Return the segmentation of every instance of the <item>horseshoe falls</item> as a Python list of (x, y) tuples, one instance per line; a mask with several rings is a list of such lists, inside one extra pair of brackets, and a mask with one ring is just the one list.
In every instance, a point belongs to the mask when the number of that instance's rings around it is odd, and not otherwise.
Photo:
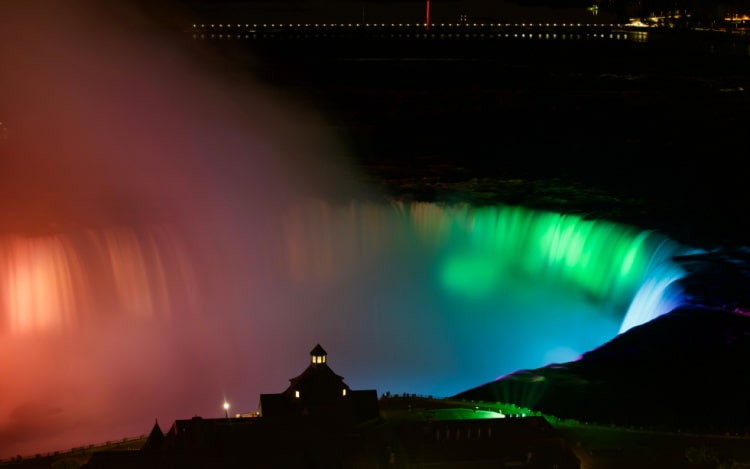
[(327, 349), (330, 365), (352, 388), (449, 396), (517, 370), (572, 360), (621, 332), (669, 311), (681, 301), (679, 279), (685, 274), (673, 258), (690, 250), (660, 234), (576, 215), (535, 211), (524, 207), (352, 202), (364, 192), (343, 187), (360, 177), (346, 162), (332, 136), (310, 123), (318, 121), (259, 86), (234, 83), (225, 76), (202, 72), (190, 56), (149, 36), (118, 36), (106, 27), (120, 10), (86, 13), (44, 4), (43, 15), (27, 5), (39, 2), (16, 2), (0, 32), (17, 46), (0, 49), (6, 67), (0, 79), (7, 96), (3, 106), (0, 152), (0, 359), (0, 436), (6, 456), (68, 448), (141, 434), (156, 417), (163, 423), (194, 416), (221, 417), (225, 398), (240, 413), (256, 411), (259, 394), (278, 392), (305, 367), (309, 350), (318, 342)]
[[(151, 415), (184, 416), (187, 408), (208, 416), (206, 408), (228, 395), (240, 410), (254, 411), (258, 393), (275, 390), (299, 370), (312, 343), (322, 343), (329, 352), (331, 366), (354, 387), (439, 396), (449, 396), (517, 370), (571, 360), (615, 337), (618, 333), (670, 311), (680, 302), (679, 278), (685, 274), (672, 258), (689, 250), (663, 235), (605, 221), (509, 206), (484, 207), (444, 206), (429, 203), (389, 204), (307, 201), (241, 225), (233, 235), (200, 223), (177, 230), (166, 227), (111, 228), (45, 236), (7, 236), (0, 240), (0, 303), (2, 315), (2, 372), (15, 384), (1, 408), (11, 415), (34, 404), (54, 420), (71, 413), (90, 424), (132, 393), (144, 399), (112, 412), (136, 429)], [(190, 394), (179, 394), (183, 386), (190, 386)], [(8, 359), (24, 355), (23, 362)]]
[(627, 330), (670, 311), (682, 301), (679, 280), (685, 273), (673, 258), (691, 251), (663, 235), (606, 221), (508, 206), (491, 207), (443, 206), (427, 203), (397, 204), (389, 205), (351, 205), (343, 208), (321, 203), (285, 221), (289, 276), (305, 289), (316, 283), (333, 285), (325, 302), (338, 305), (310, 325), (313, 331), (347, 351), (347, 359), (368, 365), (362, 369), (353, 366), (357, 380), (376, 375), (375, 383), (394, 383), (384, 391), (407, 391), (446, 395), (492, 380), (506, 372), (572, 360)]

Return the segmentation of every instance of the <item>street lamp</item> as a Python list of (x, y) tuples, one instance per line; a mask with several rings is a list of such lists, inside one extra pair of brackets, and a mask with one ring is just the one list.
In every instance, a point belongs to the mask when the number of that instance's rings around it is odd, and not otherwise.
[(228, 402), (224, 401), (223, 406), (224, 412), (225, 410), (225, 418), (229, 418), (228, 413), (229, 408), (230, 406)]

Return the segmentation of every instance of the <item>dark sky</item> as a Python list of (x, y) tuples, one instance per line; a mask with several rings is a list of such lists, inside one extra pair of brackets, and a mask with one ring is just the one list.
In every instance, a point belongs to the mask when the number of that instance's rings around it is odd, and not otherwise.
[[(425, 2), (412, 0), (402, 1), (380, 0), (317, 0), (307, 1), (293, 0), (271, 1), (224, 0), (218, 1), (192, 0), (185, 3), (192, 12), (211, 20), (227, 19), (243, 21), (309, 21), (354, 22), (361, 21), (364, 13), (365, 22), (389, 22), (393, 21), (414, 22), (423, 21), (425, 13)], [(564, 8), (544, 6), (523, 6), (513, 2), (478, 0), (432, 0), (431, 5), (431, 18), (433, 22), (457, 22), (461, 13), (473, 18), (491, 21), (524, 21), (572, 18), (589, 18), (593, 15), (582, 6), (575, 8)]]

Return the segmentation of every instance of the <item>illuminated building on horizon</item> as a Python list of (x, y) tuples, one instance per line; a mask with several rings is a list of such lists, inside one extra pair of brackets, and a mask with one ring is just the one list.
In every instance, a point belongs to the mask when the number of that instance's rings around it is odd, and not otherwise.
[(455, 403), (407, 394), (400, 396), (385, 396), (378, 402), (376, 390), (353, 391), (328, 367), (327, 353), (319, 344), (310, 353), (310, 364), (300, 375), (291, 379), (289, 387), (282, 393), (261, 395), (259, 416), (254, 418), (194, 418), (176, 421), (164, 435), (156, 422), (141, 451), (97, 451), (83, 468), (157, 469), (178, 467), (187, 469), (263, 467), (334, 467), (349, 468), (410, 467), (427, 465), (438, 468), (523, 466), (528, 467), (555, 467), (561, 469), (580, 469), (580, 462), (559, 433), (542, 417), (506, 418), (501, 413), (470, 407), (455, 407)]
[(378, 417), (377, 391), (373, 390), (351, 390), (342, 377), (334, 373), (327, 363), (327, 353), (319, 343), (310, 352), (311, 360), (307, 368), (297, 377), (290, 379), (290, 385), (284, 392), (276, 394), (264, 394), (260, 396), (259, 412), (262, 417), (275, 418), (315, 417), (342, 422), (358, 423)]

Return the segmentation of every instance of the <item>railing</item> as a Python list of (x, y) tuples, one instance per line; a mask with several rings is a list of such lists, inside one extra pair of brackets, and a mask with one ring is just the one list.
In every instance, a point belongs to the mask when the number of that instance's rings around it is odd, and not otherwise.
[(197, 39), (268, 39), (272, 40), (305, 39), (442, 39), (555, 39), (628, 39), (640, 42), (647, 34), (643, 29), (621, 24), (591, 23), (442, 23), (427, 25), (423, 23), (243, 23), (195, 23), (187, 30)]

